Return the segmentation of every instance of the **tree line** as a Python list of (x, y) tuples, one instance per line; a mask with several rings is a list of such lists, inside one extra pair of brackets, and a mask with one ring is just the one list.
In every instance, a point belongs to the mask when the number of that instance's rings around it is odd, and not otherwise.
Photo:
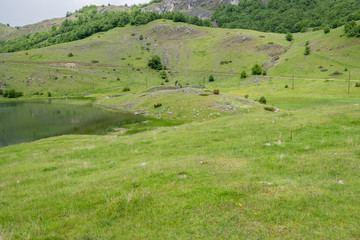
[(343, 25), (347, 22), (360, 20), (360, 0), (270, 0), (266, 1), (260, 0), (241, 0), (238, 5), (219, 5), (215, 10), (212, 18), (217, 22), (220, 27), (227, 28), (234, 28), (251, 29), (265, 32), (288, 33), (302, 32), (306, 31), (310, 28), (314, 30), (319, 30), (327, 27), (332, 28), (336, 28)]
[(178, 12), (168, 12), (159, 14), (159, 13), (147, 11), (141, 11), (141, 7), (134, 5), (130, 12), (112, 12), (98, 13), (97, 8), (94, 4), (90, 6), (85, 6), (76, 13), (77, 16), (75, 20), (66, 19), (59, 27), (53, 26), (49, 31), (39, 32), (32, 35), (29, 34), (15, 39), (4, 42), (0, 42), (0, 53), (13, 52), (45, 47), (57, 44), (83, 39), (99, 32), (104, 32), (117, 27), (123, 27), (129, 24), (136, 26), (146, 24), (157, 19), (167, 19), (172, 20), (175, 22), (181, 22), (188, 23), (200, 26), (213, 26), (209, 20), (203, 20), (193, 16), (189, 17), (182, 13)]

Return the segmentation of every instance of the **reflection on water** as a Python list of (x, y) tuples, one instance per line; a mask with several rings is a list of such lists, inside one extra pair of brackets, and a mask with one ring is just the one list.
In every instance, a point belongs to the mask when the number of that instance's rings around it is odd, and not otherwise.
[(94, 107), (91, 103), (79, 104), (66, 104), (59, 101), (56, 103), (48, 102), (24, 102), (0, 103), (0, 147), (23, 142), (27, 142), (47, 137), (66, 134), (85, 134), (104, 133), (109, 128), (113, 126), (142, 120), (142, 117), (129, 113), (113, 112)]

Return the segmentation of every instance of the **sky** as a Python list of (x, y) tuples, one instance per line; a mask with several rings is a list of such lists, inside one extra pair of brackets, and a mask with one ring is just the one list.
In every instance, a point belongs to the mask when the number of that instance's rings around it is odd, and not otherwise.
[(112, 5), (123, 5), (127, 4), (130, 5), (149, 2), (149, 0), (0, 0), (0, 23), (6, 24), (10, 24), (11, 27), (18, 26), (23, 26), (29, 24), (36, 23), (46, 19), (48, 19), (60, 17), (64, 17), (68, 11), (73, 12), (87, 5), (101, 5), (110, 3)]

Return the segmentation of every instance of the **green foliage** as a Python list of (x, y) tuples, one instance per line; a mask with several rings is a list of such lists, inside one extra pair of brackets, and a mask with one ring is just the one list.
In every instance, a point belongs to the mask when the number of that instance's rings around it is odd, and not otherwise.
[(265, 70), (263, 70), (262, 75), (265, 75), (263, 76), (267, 75), (267, 71)]
[(220, 92), (219, 89), (214, 89), (213, 92), (213, 94), (218, 95), (219, 95)]
[(52, 96), (51, 92), (47, 92), (47, 96), (50, 97)]
[(148, 61), (148, 66), (153, 69), (158, 70), (162, 70), (162, 65), (161, 58), (157, 55), (153, 55), (153, 57), (152, 55)]
[(307, 46), (311, 43), (309, 41), (306, 41), (305, 46)]
[(242, 78), (240, 79), (244, 79), (248, 76), (247, 75), (245, 71), (244, 69), (241, 73), (240, 77)]
[(263, 73), (263, 69), (261, 65), (257, 64), (255, 64), (252, 69), (252, 74), (255, 75), (261, 75)]
[(309, 55), (311, 51), (309, 46), (306, 46), (305, 48), (304, 55), (307, 56)]
[(143, 40), (143, 35), (140, 35), (139, 38), (139, 40)]
[(288, 41), (292, 41), (293, 39), (293, 35), (291, 33), (287, 33), (285, 37), (286, 40)]
[(3, 91), (0, 87), (0, 95), (3, 95)]
[(130, 90), (130, 88), (128, 87), (124, 87), (122, 91), (125, 92), (131, 91)]
[(241, 0), (238, 5), (220, 5), (214, 10), (213, 19), (217, 22), (220, 27), (229, 28), (240, 28), (251, 29), (266, 32), (275, 32), (279, 33), (294, 32), (303, 32), (310, 28), (329, 26), (334, 28), (342, 25), (348, 21), (360, 19), (360, 1), (348, 0), (337, 1), (329, 0), (298, 0), (294, 1), (284, 0), (271, 0), (267, 1), (257, 0)]
[(285, 88), (288, 88), (288, 85), (286, 83)]
[(188, 22), (188, 19), (186, 15), (182, 13), (178, 12), (175, 12), (173, 16), (173, 21), (176, 22)]
[(350, 21), (345, 24), (344, 31), (346, 36), (349, 37), (360, 37), (360, 25), (356, 25), (358, 24), (354, 21)]
[(248, 99), (249, 95), (247, 93), (244, 97), (247, 99)]
[(23, 92), (19, 91), (17, 91), (14, 89), (6, 89), (3, 93), (3, 97), (12, 98), (16, 98), (21, 97), (23, 96)]
[(275, 112), (276, 110), (274, 107), (270, 106), (266, 106), (265, 105), (264, 110), (272, 112)]
[(66, 15), (66, 17), (69, 17), (73, 14), (71, 12), (67, 12)]
[(69, 57), (73, 57), (73, 53), (69, 53), (68, 56)]
[(261, 98), (260, 96), (259, 103), (263, 104), (266, 104), (267, 101), (265, 97), (263, 95)]
[(360, 87), (360, 83), (358, 82), (356, 82), (355, 85), (355, 87)]
[(215, 80), (213, 75), (210, 75), (208, 79), (209, 82), (214, 82)]
[(164, 70), (160, 72), (160, 77), (163, 79), (167, 79), (167, 75), (165, 71)]
[(329, 27), (325, 27), (323, 31), (324, 31), (324, 34), (326, 34), (330, 33), (330, 28)]

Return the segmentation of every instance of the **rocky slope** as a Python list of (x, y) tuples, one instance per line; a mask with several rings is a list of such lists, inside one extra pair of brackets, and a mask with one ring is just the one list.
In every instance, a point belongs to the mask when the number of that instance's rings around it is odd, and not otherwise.
[(197, 16), (202, 19), (211, 18), (211, 11), (215, 9), (219, 4), (238, 4), (240, 0), (164, 0), (160, 3), (153, 4), (143, 9), (149, 11), (155, 11), (161, 13), (166, 12), (170, 12), (179, 11), (184, 13), (190, 16)]

